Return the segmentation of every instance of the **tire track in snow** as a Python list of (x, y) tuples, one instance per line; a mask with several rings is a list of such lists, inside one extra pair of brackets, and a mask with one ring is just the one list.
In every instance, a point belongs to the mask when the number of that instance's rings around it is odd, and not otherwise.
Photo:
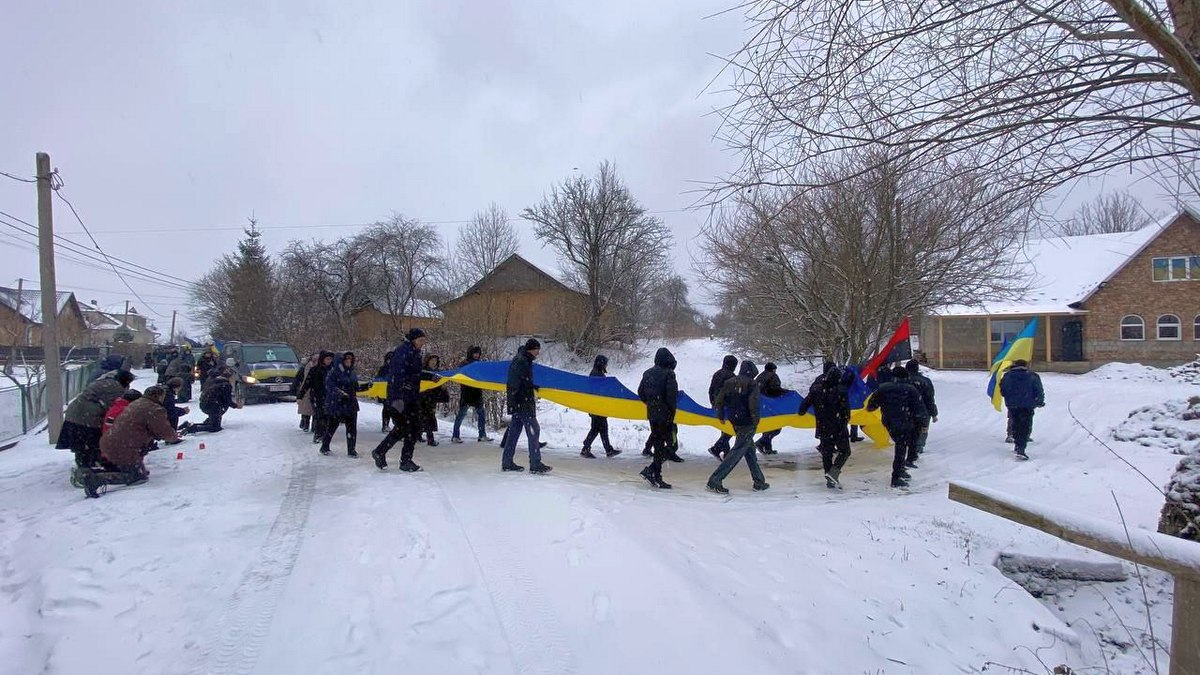
[(290, 479), (278, 514), (256, 559), (245, 571), (216, 625), (217, 637), (211, 641), (202, 672), (218, 675), (248, 675), (254, 671), (262, 644), (270, 628), (276, 608), (298, 556), (315, 489), (317, 467), (309, 460), (294, 459)]
[(473, 514), (486, 536), (472, 537), (468, 526), (443, 483), (431, 476), (442, 495), (448, 510), (458, 523), (491, 598), (494, 610), (513, 659), (515, 672), (521, 673), (554, 675), (578, 672), (578, 663), (566, 639), (559, 628), (560, 622), (521, 562), (505, 532), (505, 524), (494, 519), (497, 513), (494, 508), (485, 508)]

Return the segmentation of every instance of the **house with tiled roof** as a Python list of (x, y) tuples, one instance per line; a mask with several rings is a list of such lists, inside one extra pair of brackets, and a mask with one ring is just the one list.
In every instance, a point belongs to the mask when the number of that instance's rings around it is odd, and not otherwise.
[(1081, 373), (1109, 362), (1134, 362), (1165, 367), (1193, 360), (1200, 351), (1200, 216), (1188, 208), (1158, 223), (1134, 232), (1030, 240), (1014, 254), (1014, 263), (1028, 281), (1028, 289), (1021, 297), (969, 306), (943, 307), (920, 321), (920, 348), (931, 366), (949, 368), (986, 368), (1000, 348), (1036, 316), (1040, 320), (1033, 358), (1041, 369)]
[(158, 336), (157, 332), (150, 326), (146, 317), (142, 316), (134, 306), (129, 306), (128, 312), (123, 308), (103, 308), (94, 300), (89, 303), (81, 305), (83, 316), (87, 324), (92, 345), (107, 345), (116, 342), (130, 342), (134, 344), (154, 344)]
[[(36, 290), (0, 287), (0, 346), (40, 346), (42, 338), (42, 316), (41, 293)], [(57, 323), (60, 344), (64, 346), (85, 346), (91, 344), (88, 340), (88, 329), (79, 305), (73, 293), (60, 290), (57, 294)]]

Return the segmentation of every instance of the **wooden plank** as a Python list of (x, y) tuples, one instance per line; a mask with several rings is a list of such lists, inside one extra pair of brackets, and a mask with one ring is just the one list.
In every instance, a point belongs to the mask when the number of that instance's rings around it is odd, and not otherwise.
[(1041, 531), (1075, 544), (1167, 572), (1179, 579), (1200, 582), (1200, 544), (1141, 529), (1130, 529), (1129, 534), (1130, 544), (1121, 525), (1057, 509), (1032, 505), (981, 487), (967, 484), (951, 483), (949, 487), (949, 499)]
[(1176, 576), (1175, 580), (1171, 660), (1169, 675), (1200, 675), (1200, 581)]
[(1050, 317), (1048, 316), (1043, 316), (1042, 318), (1044, 327), (1046, 332), (1045, 335), (1046, 361), (1048, 363), (1053, 363), (1052, 344), (1052, 336)]
[(985, 341), (987, 358), (986, 359), (985, 368), (990, 367), (992, 364), (993, 359), (992, 344), (990, 340), (991, 318), (989, 315), (985, 320)]

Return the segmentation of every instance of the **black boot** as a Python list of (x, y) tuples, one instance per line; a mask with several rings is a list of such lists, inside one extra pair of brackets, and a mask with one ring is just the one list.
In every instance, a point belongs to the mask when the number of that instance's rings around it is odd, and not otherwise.
[(659, 482), (655, 475), (652, 465), (645, 468), (638, 474), (653, 487), (659, 487)]
[(606, 456), (610, 458), (620, 455), (622, 451), (614, 448), (607, 448), (606, 451)]
[(508, 465), (502, 466), (502, 472), (522, 472), (526, 469), (522, 466), (514, 463)]
[(589, 448), (585, 448), (580, 452), (581, 457), (591, 459), (595, 459), (596, 457)]
[(413, 473), (422, 471), (421, 467), (411, 460), (404, 460), (399, 467), (401, 471)]
[(532, 465), (529, 469), (530, 472), (534, 474), (544, 474), (548, 473), (552, 471), (552, 467), (545, 464), (540, 463), (536, 465)]
[(378, 469), (385, 470), (387, 466), (386, 459), (384, 454), (378, 449), (372, 451), (371, 455)]

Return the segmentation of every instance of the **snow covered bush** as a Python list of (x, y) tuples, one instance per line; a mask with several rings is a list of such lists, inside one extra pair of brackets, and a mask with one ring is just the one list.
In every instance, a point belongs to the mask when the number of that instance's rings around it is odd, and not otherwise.
[(1167, 449), (1176, 454), (1187, 455), (1200, 451), (1200, 397), (1192, 397), (1186, 400), (1175, 400), (1134, 409), (1125, 420), (1112, 431), (1112, 437), (1119, 441), (1136, 442), (1143, 446)]
[(1166, 488), (1166, 501), (1163, 507), (1158, 528), (1159, 532), (1191, 540), (1200, 540), (1200, 529), (1197, 524), (1200, 520), (1200, 448), (1195, 450), (1181, 461)]
[(1168, 371), (1171, 376), (1190, 384), (1196, 384), (1200, 385), (1200, 354), (1196, 359), (1189, 363), (1173, 368)]

